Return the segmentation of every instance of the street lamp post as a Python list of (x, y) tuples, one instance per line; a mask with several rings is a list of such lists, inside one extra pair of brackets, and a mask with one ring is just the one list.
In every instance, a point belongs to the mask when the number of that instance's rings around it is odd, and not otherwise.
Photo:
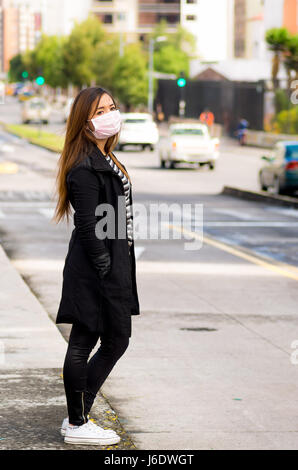
[(154, 42), (161, 42), (166, 40), (166, 36), (160, 36), (155, 39), (150, 37), (149, 41), (149, 58), (148, 85), (148, 111), (151, 115), (153, 112), (153, 72), (154, 66), (153, 62), (154, 50)]
[(123, 23), (125, 19), (125, 14), (124, 12), (120, 12), (118, 15), (118, 19), (121, 23), (120, 32), (119, 49), (119, 57), (123, 57), (124, 53), (124, 47), (123, 30)]

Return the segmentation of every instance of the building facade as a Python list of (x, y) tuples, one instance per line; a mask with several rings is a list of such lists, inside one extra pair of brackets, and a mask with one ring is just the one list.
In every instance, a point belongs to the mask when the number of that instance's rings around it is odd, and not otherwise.
[(298, 0), (284, 0), (283, 11), (283, 26), (287, 28), (292, 34), (297, 34), (298, 32)]

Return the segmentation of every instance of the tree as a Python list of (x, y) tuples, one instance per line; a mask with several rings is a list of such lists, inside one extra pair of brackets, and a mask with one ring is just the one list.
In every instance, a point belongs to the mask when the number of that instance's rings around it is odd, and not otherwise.
[(185, 76), (188, 77), (189, 73), (189, 60), (187, 55), (183, 51), (178, 49), (172, 44), (167, 44), (158, 51), (154, 53), (154, 70), (165, 73), (172, 73), (178, 75), (181, 71), (185, 71)]
[(44, 35), (36, 47), (35, 56), (36, 66), (38, 70), (41, 70), (47, 84), (54, 88), (59, 86), (66, 87), (68, 82), (68, 79), (64, 72), (63, 49), (66, 39), (62, 37), (52, 36), (46, 36)]
[(113, 88), (114, 81), (114, 71), (118, 61), (119, 55), (119, 38), (112, 34), (109, 35), (107, 34), (102, 42), (101, 42), (94, 48), (91, 65), (95, 83), (98, 85), (108, 89), (113, 93), (114, 87)]
[(62, 56), (64, 65), (64, 72), (67, 77), (69, 82), (79, 87), (85, 85), (89, 86), (94, 78), (94, 70), (92, 66), (92, 62), (94, 51), (99, 45), (103, 43), (105, 36), (105, 32), (100, 22), (97, 18), (90, 16), (88, 19), (80, 23), (76, 23), (73, 29), (64, 44)]
[(26, 70), (27, 70), (29, 75), (28, 79), (33, 81), (41, 72), (40, 69), (40, 65), (38, 65), (37, 60), (37, 48), (34, 48), (36, 49), (26, 51), (23, 56), (23, 60), (25, 65)]
[(289, 83), (292, 80), (291, 73), (293, 70), (295, 73), (296, 78), (298, 81), (298, 35), (293, 35), (295, 36), (290, 36), (286, 44), (286, 51), (284, 55), (284, 62), (287, 69), (289, 78)]
[(135, 106), (147, 103), (148, 85), (146, 58), (139, 44), (136, 43), (127, 45), (124, 49), (124, 55), (118, 60), (114, 70), (112, 87), (114, 92), (118, 98), (129, 110), (131, 106)]
[(22, 74), (26, 69), (23, 58), (22, 54), (17, 54), (10, 60), (9, 77), (9, 81), (12, 82), (16, 82), (24, 80)]
[(285, 28), (272, 28), (266, 32), (266, 41), (269, 46), (269, 49), (275, 53), (272, 60), (272, 79), (274, 84), (274, 88), (277, 88), (278, 84), (277, 78), (279, 70), (281, 58), (281, 54), (286, 50), (287, 45), (290, 36), (288, 30)]
[[(189, 72), (189, 64), (190, 60), (196, 57), (195, 53), (196, 41), (194, 36), (180, 25), (174, 33), (167, 33), (167, 22), (162, 19), (155, 27), (148, 39), (151, 38), (155, 39), (154, 48), (154, 70), (165, 73), (171, 73), (178, 74), (183, 70), (187, 78)], [(164, 37), (165, 41), (157, 41), (157, 37)]]

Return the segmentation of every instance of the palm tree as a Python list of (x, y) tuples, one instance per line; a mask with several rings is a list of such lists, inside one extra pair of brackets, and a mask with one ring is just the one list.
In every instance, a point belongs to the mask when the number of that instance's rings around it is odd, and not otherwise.
[(290, 34), (286, 28), (272, 28), (266, 32), (266, 41), (269, 46), (269, 49), (274, 52), (272, 63), (272, 78), (275, 90), (278, 86), (278, 80), (277, 78), (279, 70), (281, 58), (281, 54), (287, 50), (287, 45), (290, 38)]
[(292, 71), (295, 71), (295, 79), (298, 80), (298, 35), (295, 35), (290, 37), (287, 43), (286, 50), (284, 56), (284, 60), (285, 66), (288, 72), (289, 82), (289, 89), (290, 87), (290, 83), (292, 79), (291, 74)]

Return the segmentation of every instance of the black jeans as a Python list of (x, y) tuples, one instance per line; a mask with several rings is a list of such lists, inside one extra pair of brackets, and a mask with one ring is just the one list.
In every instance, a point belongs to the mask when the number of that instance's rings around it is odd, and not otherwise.
[[(81, 425), (88, 421), (88, 416), (97, 393), (118, 360), (123, 355), (129, 344), (129, 337), (123, 336), (111, 337), (91, 332), (81, 325), (74, 324), (72, 327), (63, 369), (63, 375), (67, 404), (69, 420), (70, 424), (77, 425)], [(100, 347), (88, 361), (89, 356), (98, 340), (100, 336)]]

